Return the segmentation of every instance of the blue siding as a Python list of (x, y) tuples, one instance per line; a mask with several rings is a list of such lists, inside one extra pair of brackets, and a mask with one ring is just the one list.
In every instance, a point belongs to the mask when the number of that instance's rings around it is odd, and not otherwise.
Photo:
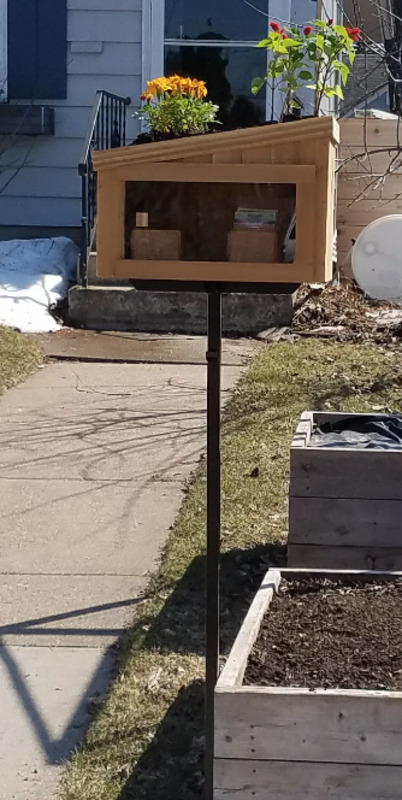
[(67, 84), (67, 0), (8, 0), (8, 89), (10, 99), (66, 99)]

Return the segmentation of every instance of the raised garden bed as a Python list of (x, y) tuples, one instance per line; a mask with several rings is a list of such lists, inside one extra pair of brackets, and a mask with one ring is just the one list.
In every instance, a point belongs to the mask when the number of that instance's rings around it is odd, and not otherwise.
[[(291, 447), (290, 464), (288, 564), (292, 567), (337, 569), (402, 570), (402, 449), (377, 450), (354, 447), (321, 447), (311, 441), (314, 430), (325, 423), (344, 420), (354, 415), (306, 411), (302, 415)], [(366, 415), (380, 419), (384, 415)]]
[(401, 800), (402, 777), (402, 574), (300, 570), (269, 570), (244, 622), (216, 689), (215, 800), (232, 797), (241, 799), (298, 800)]

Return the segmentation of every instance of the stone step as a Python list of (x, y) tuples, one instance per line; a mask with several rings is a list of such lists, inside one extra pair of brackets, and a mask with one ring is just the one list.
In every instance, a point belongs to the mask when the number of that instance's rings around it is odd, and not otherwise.
[[(198, 334), (206, 335), (207, 299), (205, 293), (195, 292), (162, 292), (138, 291), (130, 286), (118, 286), (114, 284), (110, 286), (101, 285), (84, 288), (76, 286), (69, 291), (69, 323), (74, 326), (95, 330)], [(290, 291), (279, 294), (266, 295), (233, 293), (223, 296), (223, 330), (226, 335), (254, 336), (270, 327), (288, 327), (291, 323), (293, 314), (294, 294)]]

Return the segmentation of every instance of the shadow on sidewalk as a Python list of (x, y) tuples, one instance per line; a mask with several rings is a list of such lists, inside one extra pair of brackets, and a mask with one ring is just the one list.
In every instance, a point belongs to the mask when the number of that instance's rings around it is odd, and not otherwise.
[[(69, 648), (69, 637), (90, 636), (104, 637), (122, 636), (123, 628), (97, 627), (93, 626), (81, 628), (52, 627), (52, 624), (64, 622), (74, 619), (78, 621), (81, 617), (126, 607), (133, 607), (145, 599), (140, 597), (78, 609), (72, 611), (35, 618), (0, 626), (0, 664), (8, 676), (8, 685), (17, 697), (19, 705), (23, 708), (27, 722), (49, 765), (64, 763), (79, 743), (90, 721), (90, 700), (105, 693), (110, 683), (116, 663), (116, 645), (112, 645), (105, 650), (97, 668), (91, 676), (75, 709), (73, 707), (68, 724), (59, 737), (55, 737), (51, 730), (54, 725), (54, 720), (48, 721), (41, 711), (34, 694), (28, 684), (24, 670), (15, 655), (15, 641), (21, 649), (26, 647), (25, 637), (35, 635), (52, 637), (57, 636), (63, 637), (64, 647)], [(8, 646), (5, 636), (13, 635), (14, 642), (13, 646)]]

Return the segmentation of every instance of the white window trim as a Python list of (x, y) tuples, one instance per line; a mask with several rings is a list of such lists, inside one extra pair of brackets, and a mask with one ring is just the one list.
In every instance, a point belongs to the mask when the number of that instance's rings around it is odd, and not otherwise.
[(142, 41), (142, 71), (143, 87), (144, 89), (147, 81), (164, 74), (164, 32), (165, 10), (165, 0), (143, 0)]
[(0, 103), (8, 102), (8, 39), (7, 35), (8, 27), (8, 19), (7, 12), (8, 0), (0, 0), (0, 88), (1, 92), (0, 97)]

